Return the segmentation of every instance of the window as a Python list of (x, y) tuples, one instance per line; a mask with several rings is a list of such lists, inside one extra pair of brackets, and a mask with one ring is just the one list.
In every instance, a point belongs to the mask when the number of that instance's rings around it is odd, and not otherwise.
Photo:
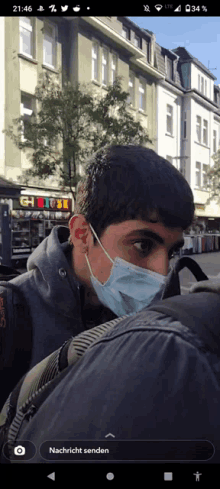
[(208, 121), (204, 120), (203, 121), (203, 144), (207, 145), (208, 143)]
[(129, 30), (127, 27), (123, 26), (122, 29), (122, 35), (124, 38), (129, 40), (130, 39), (130, 35)]
[(208, 177), (206, 173), (208, 170), (208, 166), (207, 164), (203, 164), (202, 180), (203, 180), (202, 184), (204, 189), (207, 189), (208, 183)]
[(167, 74), (168, 78), (172, 80), (173, 78), (173, 61), (169, 58), (168, 57), (166, 58), (167, 62)]
[(204, 79), (205, 78), (201, 77), (201, 93), (204, 94)]
[(103, 85), (107, 85), (108, 81), (108, 53), (107, 49), (103, 48), (102, 51), (102, 81)]
[(201, 142), (201, 118), (202, 117), (198, 116), (196, 118), (196, 127), (197, 141), (200, 142)]
[(184, 112), (184, 116), (183, 127), (183, 138), (186, 138), (187, 136), (187, 114), (188, 113)]
[(200, 162), (196, 162), (196, 179), (195, 183), (196, 187), (200, 187), (201, 185), (201, 164)]
[(117, 68), (117, 56), (113, 54), (112, 53), (111, 68), (111, 81), (113, 84), (116, 78)]
[(33, 114), (34, 104), (34, 99), (30, 95), (23, 93), (21, 95), (21, 116), (23, 116), (24, 117), (23, 124), (22, 123), (23, 129), (22, 140), (24, 143), (25, 139), (25, 135), (27, 123), (30, 119)]
[(92, 48), (92, 79), (98, 81), (98, 44), (94, 42), (93, 41)]
[(171, 135), (173, 134), (173, 107), (168, 104), (167, 105), (167, 133)]
[(50, 24), (44, 24), (44, 30), (43, 51), (43, 63), (50, 66), (54, 67), (56, 66), (55, 53), (56, 46), (55, 31), (55, 27)]
[(213, 132), (213, 153), (216, 153), (217, 149), (217, 132), (215, 129)]
[(129, 79), (129, 92), (128, 103), (132, 105), (133, 106), (135, 106), (134, 95), (134, 74), (130, 72)]
[(20, 53), (27, 55), (25, 56), (33, 57), (33, 34), (32, 19), (28, 17), (21, 17), (19, 20), (20, 40)]
[(200, 92), (200, 75), (198, 75), (198, 89)]
[(145, 86), (143, 82), (139, 80), (139, 109), (143, 110), (144, 112), (146, 108), (145, 105)]
[(146, 49), (147, 57), (147, 61), (150, 62), (150, 58), (151, 54), (150, 49), (150, 41), (146, 41)]
[(141, 38), (139, 36), (135, 35), (134, 42), (134, 43), (136, 47), (141, 49), (142, 48), (141, 43)]

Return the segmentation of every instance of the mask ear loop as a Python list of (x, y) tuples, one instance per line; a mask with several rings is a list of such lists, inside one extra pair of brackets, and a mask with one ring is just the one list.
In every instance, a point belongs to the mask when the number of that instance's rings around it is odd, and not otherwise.
[(100, 245), (104, 252), (112, 263), (114, 264), (114, 260), (110, 257), (108, 253), (104, 248), (98, 237), (96, 233), (90, 223), (89, 225), (93, 233)]

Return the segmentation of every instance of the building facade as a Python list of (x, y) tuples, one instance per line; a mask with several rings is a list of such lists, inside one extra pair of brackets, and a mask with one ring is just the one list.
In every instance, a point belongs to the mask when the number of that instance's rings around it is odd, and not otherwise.
[(186, 178), (194, 194), (196, 222), (198, 229), (205, 231), (220, 231), (220, 206), (214, 201), (206, 205), (209, 194), (207, 190), (207, 171), (214, 163), (212, 156), (218, 151), (220, 142), (220, 111), (219, 86), (213, 84), (216, 78), (201, 62), (194, 57), (182, 46), (171, 51), (156, 44), (156, 54), (157, 66), (166, 78), (157, 82), (157, 153), (171, 162)]

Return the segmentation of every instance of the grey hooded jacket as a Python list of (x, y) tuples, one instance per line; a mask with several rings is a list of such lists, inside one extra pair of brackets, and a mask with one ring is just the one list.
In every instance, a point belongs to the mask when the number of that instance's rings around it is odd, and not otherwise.
[(71, 248), (68, 242), (69, 228), (61, 226), (56, 226), (52, 230), (49, 236), (42, 241), (29, 258), (27, 264), (27, 272), (15, 278), (10, 282), (17, 285), (22, 290), (28, 303), (31, 312), (33, 332), (32, 359), (30, 367), (31, 368), (61, 346), (68, 339), (77, 335), (83, 331), (116, 318), (117, 316), (105, 307), (95, 308), (90, 307), (86, 309), (84, 305), (84, 288), (75, 277), (71, 262)]

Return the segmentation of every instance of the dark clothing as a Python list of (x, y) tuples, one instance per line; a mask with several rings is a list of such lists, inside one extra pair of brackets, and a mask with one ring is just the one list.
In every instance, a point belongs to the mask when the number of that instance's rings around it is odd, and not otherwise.
[[(18, 443), (29, 440), (36, 445), (37, 453), (30, 463), (48, 463), (40, 454), (40, 446), (47, 440), (69, 440), (66, 446), (80, 446), (79, 440), (96, 440), (105, 439), (106, 434), (111, 433), (115, 436), (114, 440), (208, 440), (220, 451), (220, 419), (219, 415), (220, 397), (220, 387), (215, 374), (220, 368), (220, 359), (209, 353), (205, 353), (200, 339), (178, 321), (174, 321), (164, 315), (145, 309), (132, 317), (124, 319), (88, 350), (78, 364), (69, 368), (68, 373), (30, 421), (23, 423)], [(60, 458), (49, 463), (57, 463)]]
[(72, 336), (73, 337), (85, 330), (116, 318), (117, 316), (104, 306), (96, 307), (84, 307), (84, 288), (79, 282), (74, 275), (71, 263), (71, 249), (68, 243), (69, 231), (68, 227), (56, 226), (52, 230), (49, 236), (43, 240), (30, 256), (27, 263), (27, 272), (15, 278), (11, 282), (19, 286), (23, 292), (30, 308), (32, 318), (33, 332), (33, 355), (30, 369), (62, 345), (67, 340)]

